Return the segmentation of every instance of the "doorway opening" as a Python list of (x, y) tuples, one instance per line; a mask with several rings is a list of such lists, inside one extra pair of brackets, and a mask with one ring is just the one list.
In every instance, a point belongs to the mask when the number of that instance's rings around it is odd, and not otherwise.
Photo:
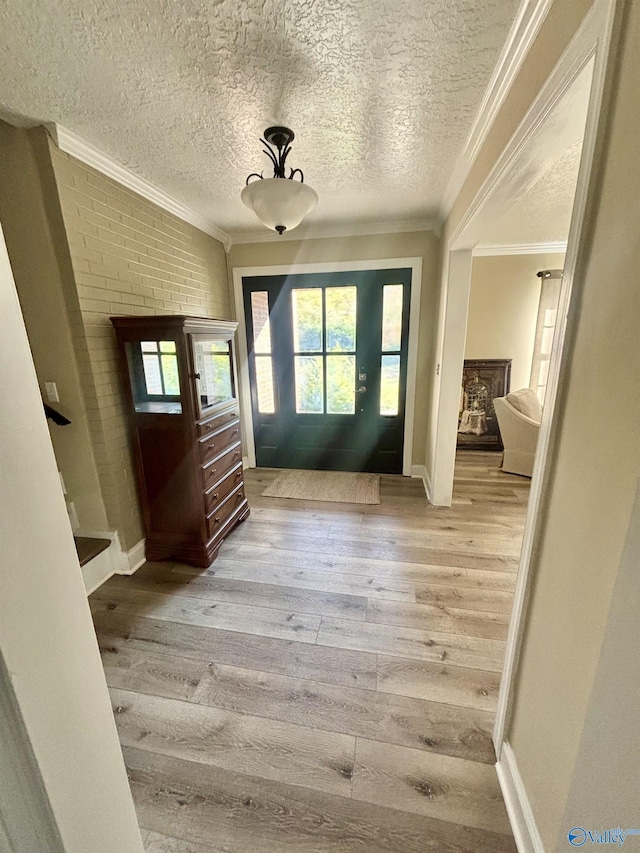
[[(545, 381), (545, 405), (542, 413), (532, 474), (530, 496), (524, 532), (493, 739), (499, 764), (512, 707), (513, 682), (523, 635), (523, 618), (531, 584), (532, 557), (543, 521), (546, 491), (556, 435), (554, 409), (562, 391), (565, 340), (570, 340), (571, 308), (579, 297), (573, 287), (576, 268), (586, 248), (587, 195), (592, 188), (591, 168), (596, 148), (598, 122), (605, 88), (604, 78), (615, 7), (613, 0), (597, 0), (581, 27), (461, 219), (447, 234), (443, 258), (443, 303), (438, 351), (442, 368), (439, 387), (434, 391), (434, 419), (436, 426), (428, 451), (433, 503), (449, 506), (451, 502), (456, 449), (461, 374), (464, 357), (472, 267), (477, 254), (509, 255), (540, 251), (566, 251), (548, 372)], [(543, 228), (550, 218), (548, 209), (542, 219), (527, 218), (538, 190), (545, 190), (546, 180), (570, 161), (576, 162), (575, 180), (569, 182), (567, 227), (564, 239), (532, 239), (523, 228)], [(556, 197), (547, 191), (550, 203)]]
[(246, 444), (245, 467), (283, 467), (412, 475), (412, 462), (422, 266), (421, 257), (235, 268), (233, 274), (236, 315), (239, 322), (238, 343), (243, 432)]
[(243, 289), (256, 460), (258, 467), (298, 468), (402, 474), (406, 398), (411, 270), (406, 268), (243, 278)]

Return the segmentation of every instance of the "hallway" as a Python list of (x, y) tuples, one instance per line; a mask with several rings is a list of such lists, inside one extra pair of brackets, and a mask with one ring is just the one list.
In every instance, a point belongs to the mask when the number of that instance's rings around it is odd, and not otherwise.
[(264, 498), (259, 495), (277, 472), (266, 468), (246, 471), (246, 488), (252, 515), (227, 539), (216, 562), (205, 572), (176, 564), (147, 564), (132, 577), (114, 576), (90, 598), (118, 728), (147, 851), (158, 853), (273, 853), (281, 851), (360, 851), (406, 853), (503, 853), (516, 850), (495, 773), (491, 734), (530, 481), (498, 471), (500, 454), (459, 453), (452, 508), (428, 507), (420, 480), (381, 476), (381, 505), (351, 505)]

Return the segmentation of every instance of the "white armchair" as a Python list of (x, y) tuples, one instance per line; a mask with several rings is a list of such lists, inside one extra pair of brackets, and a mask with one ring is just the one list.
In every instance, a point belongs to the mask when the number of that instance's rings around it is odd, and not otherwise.
[(542, 414), (542, 407), (535, 392), (530, 389), (522, 389), (503, 397), (495, 398), (493, 402), (504, 447), (502, 471), (531, 477)]

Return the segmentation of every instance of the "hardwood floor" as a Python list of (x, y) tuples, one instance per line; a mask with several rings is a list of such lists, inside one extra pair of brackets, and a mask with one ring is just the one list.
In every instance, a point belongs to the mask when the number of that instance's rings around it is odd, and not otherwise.
[(458, 455), (453, 507), (429, 507), (420, 481), (382, 475), (380, 505), (354, 505), (262, 498), (260, 493), (278, 472), (265, 469), (245, 472), (251, 516), (230, 535), (214, 564), (206, 572), (175, 563), (147, 563), (131, 577), (115, 576), (89, 598), (146, 851), (150, 853), (282, 853), (512, 853), (516, 850), (495, 772), (491, 735), (530, 481), (499, 471), (499, 455), (467, 452)]

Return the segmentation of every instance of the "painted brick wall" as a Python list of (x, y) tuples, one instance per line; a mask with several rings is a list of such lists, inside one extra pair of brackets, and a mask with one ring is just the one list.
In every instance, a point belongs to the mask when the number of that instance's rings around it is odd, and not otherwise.
[(70, 317), (77, 350), (86, 354), (79, 366), (102, 493), (110, 525), (118, 531), (124, 548), (129, 549), (144, 538), (123, 396), (117, 362), (114, 331), (108, 317), (115, 315), (185, 314), (226, 319), (231, 317), (225, 253), (221, 243), (63, 152), (51, 142), (51, 154), (75, 278), (80, 309), (79, 317)]

